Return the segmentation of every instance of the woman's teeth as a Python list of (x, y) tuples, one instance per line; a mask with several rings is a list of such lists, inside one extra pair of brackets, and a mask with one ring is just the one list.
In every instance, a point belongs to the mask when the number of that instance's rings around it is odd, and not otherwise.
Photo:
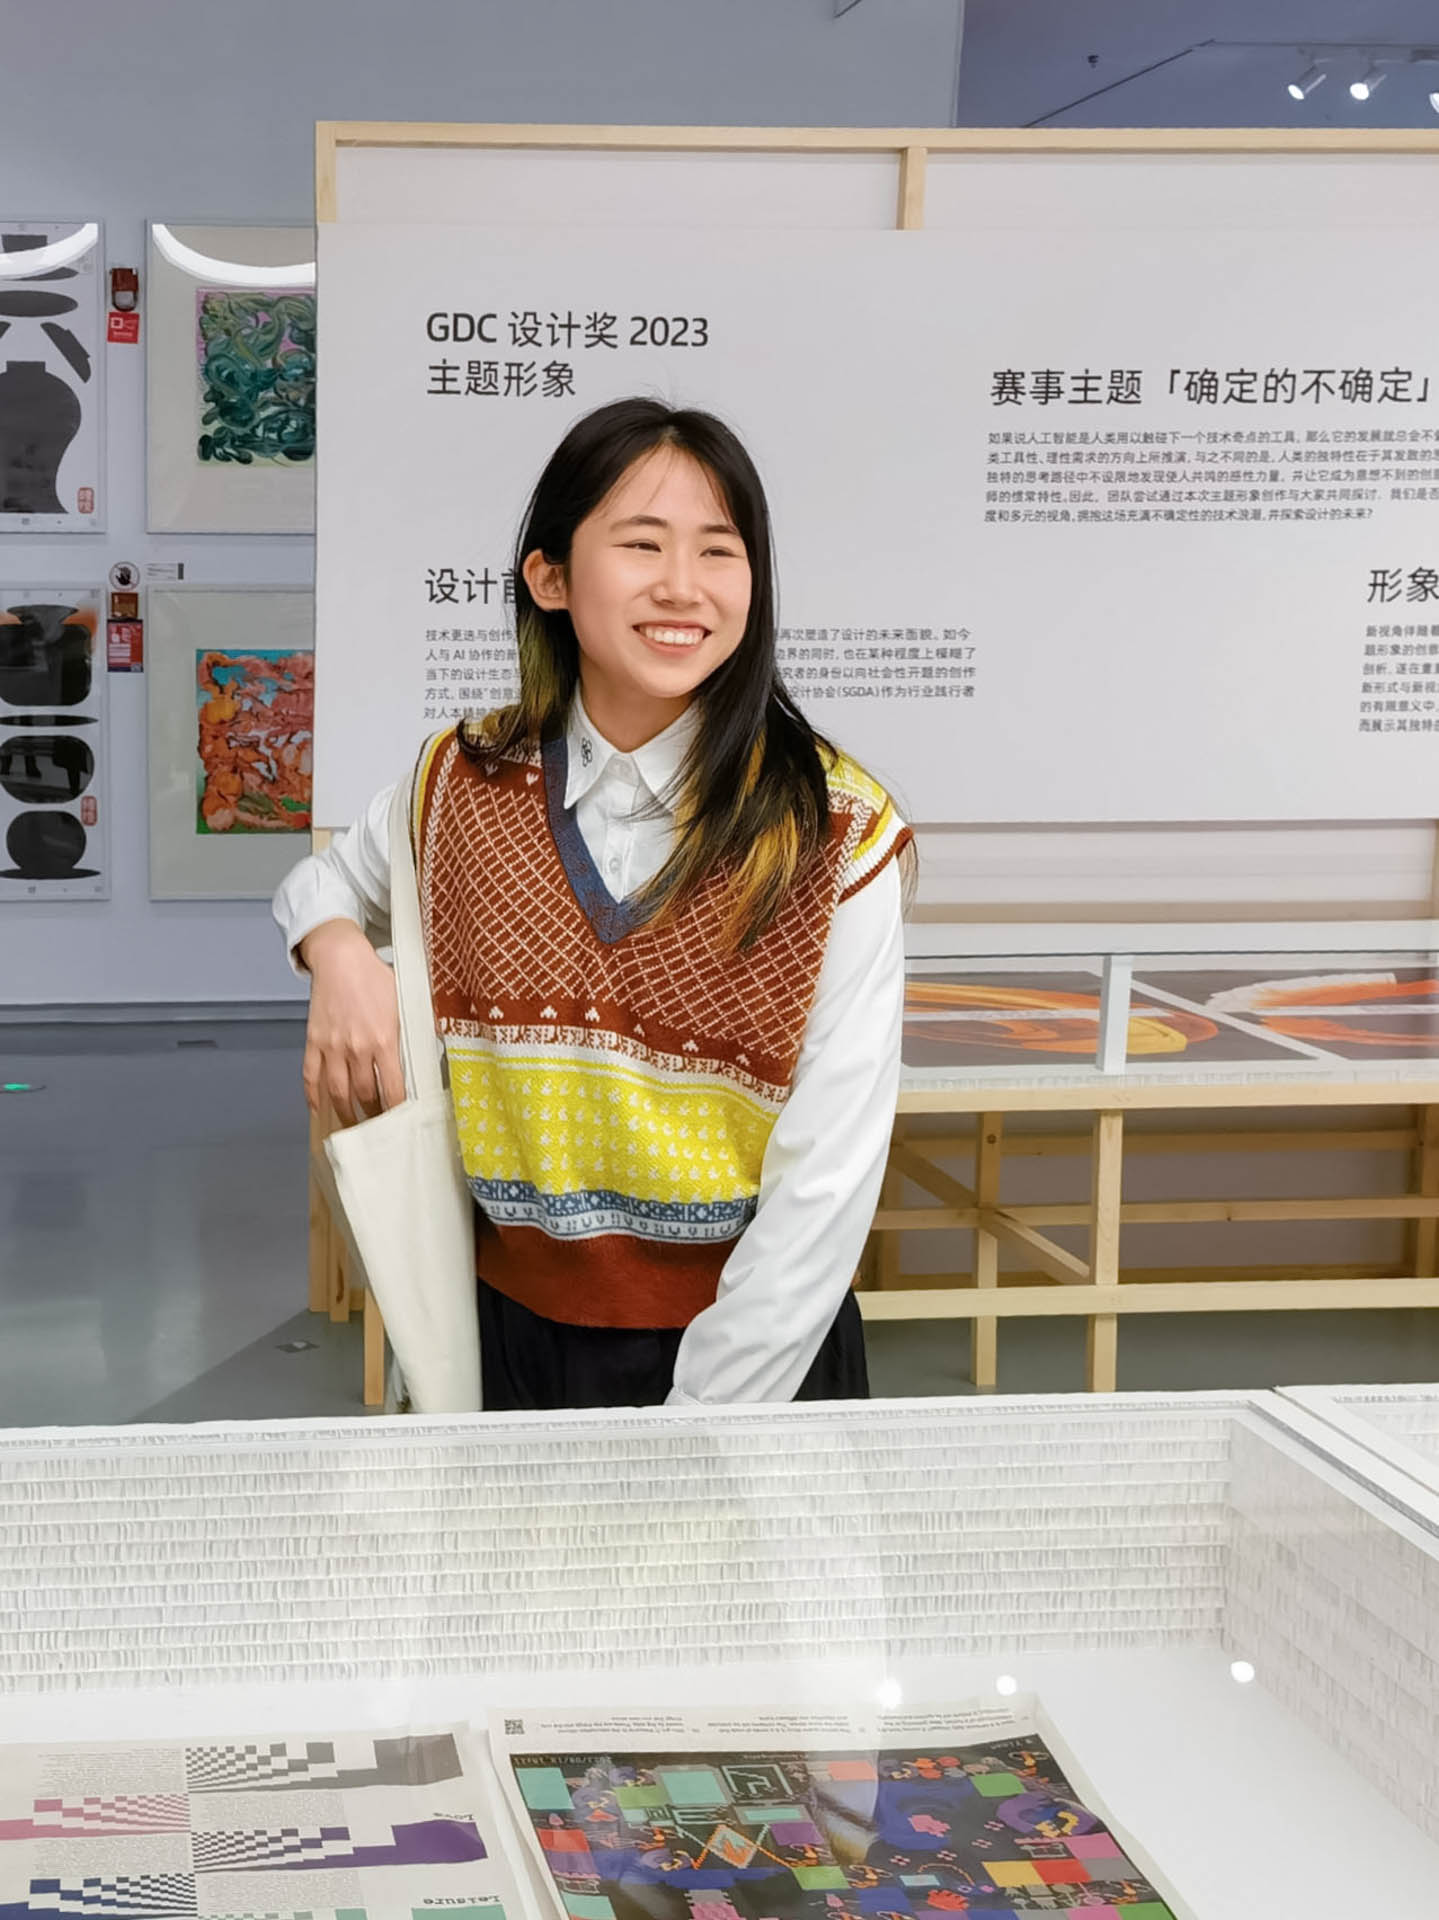
[(677, 648), (688, 648), (697, 645), (705, 636), (704, 630), (676, 628), (646, 625), (638, 629), (644, 637), (656, 643)]

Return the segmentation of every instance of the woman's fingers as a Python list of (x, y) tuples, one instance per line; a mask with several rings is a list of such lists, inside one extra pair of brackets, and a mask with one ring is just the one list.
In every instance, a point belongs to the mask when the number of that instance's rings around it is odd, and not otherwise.
[(380, 1050), (376, 1060), (376, 1072), (384, 1106), (387, 1110), (403, 1103), (407, 1096), (397, 1037)]
[(375, 1051), (368, 1045), (351, 1047), (347, 1057), (351, 1103), (357, 1118), (374, 1117), (382, 1108)]
[(346, 1126), (403, 1102), (407, 1093), (396, 1044), (380, 1050), (357, 1047), (307, 1050), (302, 1077), (308, 1106), (318, 1112), (322, 1098), (327, 1099), (337, 1118)]
[(321, 1053), (313, 1041), (309, 1041), (306, 1046), (302, 1068), (302, 1081), (307, 1105), (312, 1112), (319, 1113), (323, 1065)]
[(338, 1120), (345, 1126), (354, 1124), (356, 1118), (351, 1099), (351, 1084), (347, 1065), (342, 1057), (329, 1062), (325, 1085), (330, 1104)]
[(315, 1110), (326, 1099), (345, 1126), (405, 1100), (405, 1084), (399, 1054), (397, 1005), (393, 975), (363, 939), (334, 938), (313, 953), (312, 995), (303, 1074), (307, 1099)]

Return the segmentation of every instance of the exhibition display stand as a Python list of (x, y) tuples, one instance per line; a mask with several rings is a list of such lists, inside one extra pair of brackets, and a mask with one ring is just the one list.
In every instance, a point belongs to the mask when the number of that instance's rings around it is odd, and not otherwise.
[[(1119, 1319), (1126, 1314), (1420, 1307), (1439, 1307), (1435, 1223), (1439, 1218), (1439, 1078), (1432, 1065), (1383, 1062), (1334, 1078), (1306, 1062), (1289, 1070), (1151, 1068), (1128, 1071), (1035, 1072), (1026, 1079), (909, 1071), (902, 1089), (886, 1184), (860, 1286), (862, 1311), (869, 1319), (972, 1319), (971, 1380), (982, 1388), (996, 1385), (998, 1319), (1012, 1316), (1082, 1315), (1088, 1320), (1087, 1385), (1096, 1392), (1115, 1389)], [(1139, 1271), (1120, 1265), (1120, 1233), (1125, 1226), (1398, 1220), (1409, 1224), (1403, 1266), (1158, 1267)], [(1220, 1155), (1286, 1155), (1286, 1166), (1312, 1155), (1404, 1156), (1406, 1192), (1125, 1200), (1125, 1171), (1138, 1156), (1177, 1160)], [(1091, 1188), (1087, 1201), (1008, 1203), (1000, 1199), (1005, 1160), (1061, 1161), (1088, 1154)], [(974, 1232), (974, 1271), (907, 1284), (898, 1260), (902, 1233)], [(1086, 1257), (1057, 1242), (1047, 1230), (1073, 1227), (1087, 1231)], [(1062, 1115), (1081, 1122), (1081, 1131), (1041, 1131), (1034, 1126)], [(948, 1169), (956, 1158), (974, 1168), (967, 1182)], [(1000, 1273), (1001, 1251), (1020, 1258), (1017, 1269)], [(1133, 1129), (1130, 1119), (1161, 1115), (1160, 1125)], [(1223, 1128), (1195, 1124), (1218, 1111), (1227, 1117)], [(917, 1189), (923, 1204), (903, 1203)]]
[(1439, 1493), (1439, 1386), (1419, 1384), (1363, 1386), (1296, 1387), (1283, 1389), (1283, 1397), (1293, 1408), (1328, 1426), (1343, 1442), (1370, 1453), (1435, 1493)]
[[(971, 1379), (980, 1388), (996, 1384), (999, 1320), (1021, 1316), (1080, 1315), (1088, 1321), (1086, 1385), (1101, 1393), (1116, 1387), (1119, 1321), (1125, 1314), (1439, 1307), (1435, 1222), (1439, 1217), (1439, 1077), (1395, 1075), (1331, 1082), (1296, 1077), (1258, 1082), (1096, 1075), (1080, 1082), (990, 1081), (971, 1086), (907, 1083), (901, 1093), (885, 1191), (857, 1283), (865, 1319), (972, 1320)], [(1402, 1270), (1370, 1266), (1170, 1267), (1126, 1271), (1118, 1258), (1123, 1226), (1223, 1222), (1401, 1221), (1412, 1223)], [(1403, 1193), (1124, 1201), (1124, 1168), (1139, 1156), (1352, 1154), (1356, 1152), (1403, 1158), (1409, 1190)], [(339, 1321), (364, 1310), (366, 1405), (379, 1406), (384, 1398), (385, 1338), (379, 1311), (361, 1285), (332, 1196), (321, 1121), (314, 1122), (311, 1159), (310, 1307)], [(1088, 1153), (1091, 1165), (1090, 1198), (1079, 1202), (1000, 1204), (1000, 1178), (1007, 1159), (1067, 1160)], [(974, 1272), (907, 1280), (899, 1265), (901, 1235), (956, 1231), (976, 1233)], [(1027, 1123), (1061, 1115), (1081, 1118), (1082, 1134), (1025, 1131)], [(1086, 1256), (1062, 1246), (1046, 1229), (1085, 1228)], [(1239, 1115), (1236, 1126), (1219, 1131), (1184, 1123), (1219, 1111)], [(1135, 1115), (1166, 1115), (1163, 1132), (1126, 1125)], [(947, 1169), (954, 1158), (969, 1159), (976, 1169), (967, 1184)], [(1020, 1256), (1021, 1266), (1000, 1276), (1001, 1248)], [(1317, 1126), (1296, 1122), (1295, 1110), (1320, 1117)], [(1362, 1109), (1359, 1124), (1344, 1124), (1353, 1109)], [(917, 1189), (922, 1204), (906, 1204), (906, 1194)]]
[[(64, 1904), (69, 1873), (141, 1872), (164, 1849), (173, 1910), (249, 1909), (257, 1890), (205, 1878), (246, 1836), (237, 1865), (266, 1865), (264, 1825), (324, 1829), (327, 1872), (267, 1878), (269, 1912), (308, 1885), (312, 1904), (348, 1908), (362, 1870), (374, 1910), (422, 1908), (440, 1882), (405, 1877), (403, 1856), (369, 1830), (359, 1865), (333, 1812), (358, 1735), (464, 1727), (520, 1734), (542, 1709), (601, 1724), (612, 1714), (676, 1743), (693, 1713), (789, 1715), (787, 1745), (832, 1743), (849, 1710), (922, 1713), (934, 1755), (949, 1753), (962, 1701), (1037, 1714), (1164, 1892), (1164, 1911), (1201, 1920), (1307, 1920), (1343, 1901), (1402, 1920), (1430, 1915), (1439, 1860), (1439, 1757), (1431, 1686), (1439, 1645), (1439, 1497), (1268, 1393), (884, 1402), (860, 1406), (33, 1431), (0, 1437), (0, 1506), (11, 1547), (0, 1575), (0, 1711), (8, 1742), (121, 1742), (128, 1759), (90, 1762), (88, 1789), (126, 1834), (0, 1844), (0, 1872), (15, 1872), (25, 1845)], [(183, 1741), (192, 1812), (120, 1798), (153, 1741)], [(203, 1797), (244, 1767), (295, 1772), (290, 1793), (213, 1803)], [(1041, 1831), (1023, 1836), (1037, 1861), (1070, 1857)], [(934, 1879), (890, 1892), (923, 1913)], [(532, 1882), (519, 1911), (560, 1912)], [(1037, 1868), (1017, 1911), (1046, 1906)], [(498, 1839), (478, 1808), (483, 1846), (498, 1859)], [(916, 1850), (945, 1845), (917, 1827)], [(307, 1730), (326, 1746), (286, 1744)]]

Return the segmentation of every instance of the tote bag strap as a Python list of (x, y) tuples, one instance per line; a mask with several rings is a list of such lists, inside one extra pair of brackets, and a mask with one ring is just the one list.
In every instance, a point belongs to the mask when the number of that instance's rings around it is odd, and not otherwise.
[(410, 1098), (423, 1100), (444, 1090), (419, 904), (417, 876), (411, 836), (411, 802), (415, 775), (398, 783), (389, 817), (391, 934), (399, 1013), (401, 1057)]

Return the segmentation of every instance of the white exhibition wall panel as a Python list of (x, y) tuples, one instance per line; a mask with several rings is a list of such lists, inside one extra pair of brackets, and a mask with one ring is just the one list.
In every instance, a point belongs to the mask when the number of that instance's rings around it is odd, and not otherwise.
[[(1057, 226), (1140, 235), (1146, 232), (1267, 230), (1327, 236), (1407, 228), (1433, 229), (1435, 157), (1426, 153), (1312, 154), (1278, 150), (1270, 152), (930, 153), (927, 170), (924, 226), (930, 231), (1045, 229)], [(1343, 256), (1331, 255), (1337, 283), (1343, 279)]]
[(787, 674), (811, 716), (890, 781), (911, 817), (928, 823), (1405, 820), (1432, 817), (1439, 708), (1439, 367), (1425, 320), (1439, 294), (1439, 262), (1379, 229), (1225, 229), (1163, 223), (1161, 197), (1136, 193), (1124, 225), (1087, 222), (1093, 175), (1055, 166), (1036, 202), (1046, 223), (919, 233), (641, 233), (348, 223), (323, 228), (317, 820), (348, 820), (426, 729), (503, 691), (507, 641), (501, 582), (525, 492), (570, 420), (619, 393), (646, 391), (721, 411), (753, 446), (776, 509)]
[(895, 153), (775, 153), (417, 147), (340, 147), (335, 155), (338, 214), (343, 224), (553, 227), (857, 229), (889, 230), (896, 225), (899, 164)]
[[(1155, 901), (1191, 907), (1307, 906), (1320, 916), (1331, 905), (1410, 913), (1428, 911), (1434, 891), (1435, 835), (1428, 820), (1391, 825), (1304, 823), (1262, 831), (1241, 826), (1108, 829), (938, 829), (922, 837), (921, 901), (960, 910), (977, 902), (989, 909), (1024, 903), (1055, 905), (1079, 900), (1140, 908)], [(1080, 194), (1088, 230), (1306, 231), (1327, 257), (1329, 233), (1433, 228), (1435, 161), (1423, 154), (1305, 155), (1276, 153), (929, 154), (924, 224), (930, 231), (1045, 229)]]

